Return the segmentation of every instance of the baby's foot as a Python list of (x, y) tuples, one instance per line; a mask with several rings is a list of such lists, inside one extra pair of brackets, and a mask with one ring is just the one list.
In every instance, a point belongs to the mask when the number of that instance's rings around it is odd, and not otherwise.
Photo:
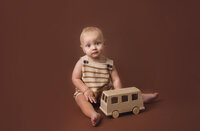
[(152, 93), (142, 94), (144, 104), (145, 103), (150, 103), (157, 99), (159, 95), (159, 93), (155, 92), (156, 93)]
[(94, 113), (96, 114), (92, 115), (91, 120), (91, 122), (93, 126), (97, 126), (100, 122), (102, 118), (100, 114), (98, 113)]

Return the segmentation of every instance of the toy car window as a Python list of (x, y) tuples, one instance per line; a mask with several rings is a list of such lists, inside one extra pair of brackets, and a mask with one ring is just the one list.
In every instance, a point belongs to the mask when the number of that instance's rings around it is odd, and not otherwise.
[(107, 96), (105, 96), (105, 102), (107, 102)]
[(124, 102), (128, 101), (128, 97), (129, 96), (125, 95), (123, 96), (122, 97), (122, 102)]
[(118, 103), (118, 97), (112, 97), (111, 100), (111, 104)]
[(137, 100), (138, 98), (138, 94), (132, 94), (132, 100)]

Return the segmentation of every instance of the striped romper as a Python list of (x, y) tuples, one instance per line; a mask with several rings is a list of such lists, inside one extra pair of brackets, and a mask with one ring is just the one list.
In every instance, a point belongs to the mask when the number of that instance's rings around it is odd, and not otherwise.
[[(90, 89), (93, 91), (96, 99), (98, 101), (100, 100), (100, 96), (102, 92), (102, 91), (112, 89), (113, 85), (112, 87), (111, 73), (113, 65), (113, 60), (106, 58), (106, 59), (105, 63), (101, 63), (90, 61), (89, 60), (87, 55), (81, 57), (82, 65), (82, 79), (83, 83), (85, 83), (88, 87)], [(82, 92), (78, 89), (76, 87), (76, 90), (74, 94), (75, 98), (80, 94), (82, 94)]]

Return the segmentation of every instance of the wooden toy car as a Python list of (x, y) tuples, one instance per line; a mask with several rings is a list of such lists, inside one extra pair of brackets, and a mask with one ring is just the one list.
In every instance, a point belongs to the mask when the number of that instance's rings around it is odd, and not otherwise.
[(141, 92), (138, 88), (134, 87), (127, 87), (129, 88), (124, 88), (111, 90), (103, 91), (101, 98), (100, 104), (100, 108), (103, 113), (107, 116), (113, 116), (113, 118), (117, 118), (119, 115), (119, 113), (129, 112), (132, 111), (134, 115), (135, 114), (138, 114), (140, 110), (146, 109), (145, 108), (143, 104), (142, 95), (141, 97)]

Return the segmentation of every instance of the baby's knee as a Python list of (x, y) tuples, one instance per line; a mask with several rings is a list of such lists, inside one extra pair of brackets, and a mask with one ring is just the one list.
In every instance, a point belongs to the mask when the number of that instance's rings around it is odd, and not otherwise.
[(87, 101), (84, 95), (82, 94), (80, 94), (76, 96), (75, 99), (77, 103), (87, 102), (85, 101)]

